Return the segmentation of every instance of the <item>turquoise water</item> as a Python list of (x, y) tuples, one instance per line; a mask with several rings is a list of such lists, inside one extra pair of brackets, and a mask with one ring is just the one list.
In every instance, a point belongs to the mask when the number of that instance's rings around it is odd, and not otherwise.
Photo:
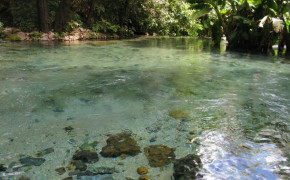
[[(222, 51), (211, 49), (209, 40), (186, 38), (141, 38), (132, 40), (98, 42), (54, 43), (0, 43), (0, 163), (10, 168), (5, 172), (0, 172), (0, 179), (17, 179), (22, 176), (32, 179), (61, 179), (68, 176), (68, 172), (59, 176), (54, 168), (68, 165), (74, 152), (86, 141), (98, 141), (97, 153), (106, 145), (107, 135), (130, 131), (142, 149), (149, 145), (162, 144), (175, 149), (176, 159), (195, 153), (200, 156), (203, 164), (201, 171), (202, 179), (287, 179), (290, 173), (289, 158), (290, 81), (290, 65), (281, 63), (283, 58)], [(96, 166), (114, 167), (118, 170), (111, 176), (116, 179), (138, 178), (136, 167), (146, 166), (152, 179), (169, 180), (173, 173), (173, 164), (160, 168), (150, 167), (145, 155), (142, 153), (134, 157), (120, 158), (100, 158)], [(18, 160), (22, 157), (34, 156), (39, 150), (54, 147), (54, 152), (44, 156), (45, 162), (40, 166), (22, 167)], [(187, 114), (187, 118), (175, 119), (169, 115), (172, 110), (181, 110)], [(69, 126), (75, 128), (69, 133), (63, 129)]]

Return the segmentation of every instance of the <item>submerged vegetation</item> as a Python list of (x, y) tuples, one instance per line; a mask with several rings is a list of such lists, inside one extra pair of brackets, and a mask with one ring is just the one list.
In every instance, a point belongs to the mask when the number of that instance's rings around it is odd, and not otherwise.
[[(30, 34), (27, 36), (34, 36), (28, 40), (63, 39), (67, 40), (84, 39), (94, 39), (101, 38), (100, 33), (105, 35), (123, 37), (131, 37), (137, 35), (143, 35), (147, 34), (152, 35), (189, 36), (206, 36), (212, 38), (214, 46), (219, 46), (221, 40), (224, 35), (227, 40), (229, 48), (234, 49), (253, 50), (259, 52), (272, 54), (272, 44), (278, 44), (279, 53), (283, 52), (285, 45), (287, 48), (286, 53), (290, 52), (289, 10), (290, 4), (288, 0), (192, 0), (119, 0), (115, 1), (103, 0), (39, 0), (35, 1), (29, 0), (4, 0), (0, 2), (0, 31), (3, 31), (4, 27), (15, 27), (25, 32), (31, 32), (35, 31), (47, 33), (51, 31), (56, 32), (49, 38), (41, 38)], [(63, 38), (67, 35), (71, 35), (76, 34), (76, 28), (81, 28), (80, 33), (77, 38)], [(12, 37), (2, 32), (1, 38), (14, 40), (18, 38)], [(84, 28), (89, 30), (83, 34)]]

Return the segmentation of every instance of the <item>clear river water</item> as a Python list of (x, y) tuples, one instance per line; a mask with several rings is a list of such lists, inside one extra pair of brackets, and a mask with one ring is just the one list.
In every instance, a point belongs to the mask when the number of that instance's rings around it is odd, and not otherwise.
[[(105, 145), (109, 135), (125, 132), (129, 132), (141, 148), (142, 152), (135, 156), (105, 158), (99, 155), (99, 161), (92, 165), (100, 167), (108, 167), (116, 169), (111, 175), (90, 176), (82, 179), (138, 179), (137, 168), (144, 165), (148, 170), (152, 180), (171, 180), (173, 173), (173, 162), (163, 167), (150, 167), (147, 159), (143, 152), (144, 148), (150, 145), (162, 144), (174, 149), (177, 160), (189, 154), (198, 154), (202, 163), (198, 179), (288, 179), (290, 175), (289, 159), (290, 155), (290, 129), (289, 125), (290, 115), (290, 64), (282, 63), (284, 58), (226, 51), (212, 49), (208, 40), (189, 38), (174, 38), (156, 37), (114, 41), (102, 41), (63, 43), (0, 43), (0, 163), (4, 169), (0, 174), (0, 179), (58, 180), (69, 176), (69, 164), (75, 151), (86, 142), (97, 141), (96, 152), (100, 152)], [(46, 148), (54, 149), (40, 157), (46, 160), (40, 165), (22, 165), (20, 158), (34, 157)], [(66, 172), (60, 176), (54, 169), (66, 166)]]

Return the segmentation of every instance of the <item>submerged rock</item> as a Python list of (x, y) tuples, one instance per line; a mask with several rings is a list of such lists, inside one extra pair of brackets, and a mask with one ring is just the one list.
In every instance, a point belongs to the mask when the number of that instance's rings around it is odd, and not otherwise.
[(64, 167), (59, 167), (61, 168), (56, 168), (55, 171), (58, 172), (59, 175), (61, 175), (65, 173), (66, 171)]
[(137, 167), (137, 172), (139, 175), (143, 175), (148, 173), (148, 169), (144, 167), (139, 167), (138, 169)]
[(174, 117), (172, 118), (178, 119), (185, 118), (189, 116), (189, 113), (187, 111), (183, 110), (170, 110), (169, 112), (169, 116)]
[(73, 180), (73, 177), (70, 176), (70, 177), (63, 178), (62, 180)]
[(141, 152), (139, 147), (136, 141), (132, 138), (130, 134), (126, 133), (121, 133), (110, 136), (107, 140), (107, 145), (104, 147), (103, 147), (101, 152), (99, 153), (104, 157), (117, 157), (121, 155), (121, 154), (125, 154), (129, 155), (134, 156)]
[(78, 178), (76, 179), (81, 180), (116, 180), (110, 175), (94, 175), (90, 176), (84, 175), (80, 175), (76, 177)]
[(59, 107), (55, 107), (53, 110), (53, 112), (60, 112), (58, 113), (63, 112), (64, 112), (63, 108)]
[(144, 148), (144, 151), (147, 158), (151, 167), (160, 167), (164, 166), (168, 164), (173, 160), (175, 159), (175, 155), (172, 149), (164, 145), (154, 145)]
[(85, 143), (80, 146), (80, 147), (81, 150), (85, 150), (94, 151), (96, 146), (97, 146), (98, 142), (96, 141), (95, 141), (91, 143), (90, 144), (87, 140)]
[(200, 157), (194, 154), (190, 154), (183, 158), (179, 159), (177, 159), (174, 163), (174, 173), (173, 175), (175, 180), (187, 180), (196, 179), (197, 177), (197, 173), (200, 169), (202, 166)]
[(147, 180), (151, 179), (151, 176), (149, 175), (141, 175), (138, 180)]
[(3, 172), (7, 170), (7, 168), (2, 164), (0, 164), (0, 172)]
[(71, 165), (75, 167), (75, 170), (85, 171), (87, 169), (87, 165), (81, 161), (71, 161), (69, 167), (68, 165), (68, 169), (71, 169), (70, 166), (71, 168)]
[(98, 161), (99, 159), (97, 152), (96, 152), (89, 150), (78, 150), (74, 153), (73, 158), (73, 160), (79, 160), (86, 163), (94, 163)]
[(72, 126), (68, 126), (63, 129), (67, 132), (71, 132), (74, 128)]
[(45, 161), (45, 159), (43, 158), (36, 158), (30, 157), (27, 157), (19, 159), (20, 163), (24, 165), (25, 166), (38, 166), (42, 165)]
[(36, 155), (38, 156), (36, 157), (42, 157), (43, 156), (54, 152), (54, 149), (52, 148), (49, 148), (39, 151), (38, 152)]
[(94, 173), (99, 174), (112, 174), (116, 172), (116, 169), (113, 167), (98, 167), (94, 164), (88, 166), (88, 170)]

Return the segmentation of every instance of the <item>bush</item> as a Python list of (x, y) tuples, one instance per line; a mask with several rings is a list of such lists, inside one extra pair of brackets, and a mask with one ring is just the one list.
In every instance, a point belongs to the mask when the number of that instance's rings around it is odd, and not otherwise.
[(105, 20), (101, 20), (103, 21), (100, 21), (93, 25), (92, 30), (94, 32), (99, 32), (109, 34), (114, 34), (118, 32), (120, 28), (120, 26), (118, 25), (113, 24)]
[(182, 35), (197, 36), (197, 31), (202, 29), (202, 26), (200, 22), (192, 17), (195, 12), (195, 10), (190, 9), (190, 5), (187, 3), (181, 0), (174, 0), (176, 1), (168, 0), (158, 0), (160, 1), (155, 1), (152, 8), (153, 14), (151, 18), (151, 25), (150, 23), (149, 28), (150, 33), (154, 32), (163, 35), (181, 36)]
[(12, 9), (11, 8), (11, 13), (13, 17), (13, 25), (23, 31), (27, 32), (32, 31), (36, 29), (38, 19), (37, 16), (36, 2), (30, 3), (28, 3), (24, 1), (17, 1), (13, 0), (16, 1), (12, 4), (14, 5)]
[(43, 32), (34, 32), (29, 36), (31, 37), (33, 41), (38, 41), (39, 39), (43, 34)]
[(67, 32), (71, 32), (75, 29), (83, 26), (83, 23), (80, 16), (77, 14), (75, 14), (71, 20), (71, 21), (68, 22), (64, 28), (64, 31)]

